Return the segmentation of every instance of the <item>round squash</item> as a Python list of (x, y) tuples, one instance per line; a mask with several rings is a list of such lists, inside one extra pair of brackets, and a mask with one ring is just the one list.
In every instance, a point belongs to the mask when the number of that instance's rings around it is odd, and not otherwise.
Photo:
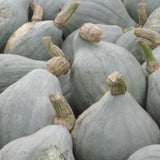
[(37, 132), (29, 136), (20, 138), (13, 141), (3, 147), (0, 151), (0, 157), (1, 159), (14, 160), (12, 159), (21, 160), (36, 160), (34, 159), (41, 160), (68, 160), (74, 160), (73, 154), (72, 151), (72, 140), (71, 136), (68, 131), (64, 127), (57, 125), (50, 125), (43, 128)]
[(119, 72), (115, 71), (107, 78), (107, 83), (109, 90), (100, 100), (91, 106), (80, 115), (77, 120), (74, 128), (72, 132), (74, 147), (74, 151), (76, 160), (98, 160), (96, 159), (105, 160), (125, 160), (133, 153), (137, 150), (143, 147), (151, 144), (155, 144), (160, 142), (160, 131), (157, 125), (149, 115), (135, 100), (130, 93), (126, 91), (127, 86), (124, 78)]
[(49, 99), (49, 94), (57, 92), (61, 94), (61, 89), (60, 84), (57, 78), (52, 74), (45, 70), (41, 69), (37, 69), (30, 72), (18, 81), (13, 84), (0, 94), (0, 149), (6, 144), (15, 139), (18, 138), (29, 135), (37, 131), (47, 125), (52, 124), (55, 116), (55, 111), (52, 104)]

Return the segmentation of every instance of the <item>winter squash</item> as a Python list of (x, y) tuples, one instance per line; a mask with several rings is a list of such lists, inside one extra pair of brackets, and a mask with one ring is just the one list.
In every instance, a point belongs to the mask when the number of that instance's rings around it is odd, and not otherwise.
[[(73, 100), (78, 112), (81, 112), (97, 101), (105, 94), (108, 89), (105, 83), (105, 78), (115, 70), (117, 70), (125, 75), (127, 79), (128, 85), (128, 89), (133, 96), (134, 96), (138, 103), (144, 106), (145, 97), (146, 91), (146, 82), (145, 77), (140, 64), (138, 62), (129, 51), (112, 43), (101, 41), (97, 43), (88, 41), (81, 38), (79, 34), (77, 33), (74, 38), (73, 42), (74, 42), (73, 46), (74, 52), (74, 60), (71, 69), (71, 76), (70, 80), (71, 84), (71, 93)], [(134, 80), (138, 78), (138, 83)]]
[[(101, 30), (102, 28), (103, 34), (103, 36), (101, 38), (103, 41), (112, 42), (114, 43), (123, 33), (123, 32), (122, 28), (116, 25), (110, 25), (100, 24), (96, 24)], [(74, 57), (73, 52), (73, 39), (74, 35), (79, 31), (77, 30), (75, 31), (68, 36), (64, 41), (62, 45), (62, 49), (65, 55), (65, 57), (69, 62), (72, 65)]]
[(43, 42), (42, 38), (45, 36), (51, 36), (52, 38), (53, 43), (59, 46), (61, 46), (62, 40), (62, 32), (61, 28), (62, 28), (67, 24), (71, 17), (71, 16), (79, 5), (79, 1), (78, 3), (77, 1), (68, 5), (64, 10), (59, 13), (54, 21), (54, 22), (50, 20), (50, 21), (30, 22), (23, 25), (17, 30), (14, 32), (8, 41), (4, 52), (7, 53), (16, 54), (24, 56), (32, 59), (39, 60), (47, 60), (51, 58), (49, 54), (47, 54), (47, 52), (43, 44)]
[(33, 0), (15, 0), (17, 1), (9, 0), (1, 0), (0, 3), (0, 34), (1, 32), (0, 41), (0, 52), (2, 53), (6, 43), (9, 38), (14, 31), (20, 27), (20, 26), (28, 21), (28, 12), (29, 6), (32, 1)]
[[(119, 0), (113, 0), (115, 1), (109, 0), (80, 0), (80, 6), (75, 13), (72, 18), (68, 25), (64, 27), (64, 37), (66, 37), (74, 31), (80, 27), (85, 23), (92, 22), (90, 23), (100, 24), (104, 24), (117, 25), (123, 28), (126, 28), (131, 26), (135, 26), (136, 24), (130, 17), (127, 12), (123, 3)], [(69, 0), (66, 2), (71, 1), (75, 1), (73, 0)]]
[(49, 94), (57, 92), (61, 94), (61, 89), (59, 81), (54, 75), (43, 69), (37, 69), (30, 72), (23, 77), (15, 83), (10, 86), (4, 91), (0, 95), (0, 148), (14, 139), (29, 135), (37, 131), (47, 125), (52, 124), (55, 116), (55, 111), (49, 99)]
[(154, 145), (150, 145), (142, 148), (137, 151), (131, 155), (128, 159), (129, 160), (149, 160), (147, 159), (154, 160), (159, 160), (160, 158), (160, 145), (156, 144)]
[(123, 76), (118, 72), (116, 71), (107, 77), (107, 83), (109, 90), (100, 100), (91, 106), (80, 115), (77, 120), (74, 128), (72, 132), (74, 147), (75, 158), (78, 160), (98, 160), (96, 159), (105, 160), (125, 160), (133, 153), (137, 150), (147, 145), (159, 143), (160, 139), (160, 131), (157, 125), (149, 115), (135, 100), (132, 96), (127, 90), (127, 85)]
[(39, 160), (43, 159), (48, 160), (54, 159), (59, 160), (74, 160), (73, 154), (72, 151), (72, 141), (71, 136), (67, 130), (67, 129), (62, 126), (58, 125), (50, 125), (45, 127), (33, 134), (29, 136), (20, 138), (13, 141), (3, 147), (0, 151), (0, 158), (3, 159), (11, 160), (15, 159), (20, 160), (31, 160), (35, 159)]
[(159, 107), (160, 103), (159, 100), (160, 94), (159, 96), (160, 90), (159, 80), (160, 76), (160, 66), (157, 61), (154, 57), (151, 50), (148, 46), (144, 41), (140, 40), (139, 43), (142, 47), (144, 51), (146, 59), (146, 69), (149, 74), (150, 74), (148, 78), (148, 86), (147, 93), (146, 104), (146, 108), (147, 112), (151, 115), (153, 119), (157, 122), (158, 126), (160, 126), (160, 119), (159, 121), (160, 111)]
[(133, 0), (135, 1), (131, 0), (125, 0), (123, 1), (128, 12), (131, 17), (132, 17), (137, 23), (139, 19), (137, 18), (139, 18), (137, 10), (137, 7), (138, 3), (142, 2), (145, 3), (146, 3), (146, 7), (147, 15), (150, 15), (152, 11), (153, 11), (158, 7), (160, 7), (160, 1), (158, 0), (151, 1), (149, 0)]

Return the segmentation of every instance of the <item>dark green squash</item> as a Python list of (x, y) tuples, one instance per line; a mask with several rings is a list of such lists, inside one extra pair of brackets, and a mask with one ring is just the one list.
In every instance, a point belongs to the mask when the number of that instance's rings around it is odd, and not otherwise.
[(74, 145), (74, 151), (76, 160), (98, 160), (96, 159), (105, 160), (125, 160), (133, 153), (137, 150), (143, 147), (151, 144), (155, 144), (160, 142), (160, 131), (157, 125), (149, 115), (135, 100), (130, 93), (126, 91), (127, 86), (124, 78), (119, 72), (115, 71), (109, 77), (108, 75), (107, 83), (109, 90), (100, 100), (91, 106), (80, 115), (77, 120), (74, 128), (72, 132), (73, 141)]

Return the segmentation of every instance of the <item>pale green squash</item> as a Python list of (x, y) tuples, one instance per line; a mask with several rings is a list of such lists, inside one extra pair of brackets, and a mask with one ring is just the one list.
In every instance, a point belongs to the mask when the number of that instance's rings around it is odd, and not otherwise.
[(74, 38), (74, 60), (71, 69), (71, 79), (70, 77), (71, 85), (71, 92), (75, 106), (80, 113), (97, 101), (107, 92), (108, 88), (105, 84), (106, 77), (110, 74), (115, 70), (116, 70), (124, 74), (127, 80), (128, 84), (128, 91), (132, 94), (139, 104), (143, 106), (145, 102), (146, 88), (146, 82), (145, 77), (140, 64), (138, 62), (129, 51), (117, 45), (107, 42), (101, 41), (97, 43), (87, 41), (83, 39), (77, 33)]
[(110, 89), (100, 100), (91, 106), (80, 115), (77, 120), (74, 128), (72, 132), (73, 141), (74, 145), (74, 151), (76, 160), (98, 160), (96, 159), (105, 160), (125, 160), (133, 153), (137, 150), (143, 147), (151, 144), (155, 144), (160, 142), (160, 131), (157, 125), (149, 115), (135, 100), (130, 93), (126, 91), (126, 83), (124, 83), (124, 78), (116, 71), (108, 78), (107, 83)]
[(0, 148), (11, 141), (18, 138), (29, 135), (37, 131), (47, 125), (52, 124), (55, 116), (55, 111), (52, 104), (49, 99), (49, 94), (57, 92), (61, 94), (61, 89), (59, 81), (54, 75), (45, 70), (41, 69), (37, 69), (30, 72), (18, 81), (13, 84), (0, 94)]
[(150, 145), (142, 148), (137, 151), (130, 156), (127, 160), (159, 160), (160, 158), (160, 145), (158, 144), (154, 144), (156, 145)]
[(3, 52), (3, 50), (7, 41), (13, 32), (20, 27), (20, 26), (28, 21), (28, 12), (29, 6), (32, 1), (33, 0), (15, 0), (17, 1), (11, 0), (1, 0), (0, 3), (0, 34), (1, 32), (0, 41), (0, 52)]
[(29, 136), (20, 138), (13, 141), (3, 147), (0, 151), (0, 159), (7, 160), (57, 160), (74, 160), (74, 159), (72, 151), (72, 141), (71, 136), (67, 130), (64, 127), (56, 125), (50, 125), (43, 128), (37, 132)]

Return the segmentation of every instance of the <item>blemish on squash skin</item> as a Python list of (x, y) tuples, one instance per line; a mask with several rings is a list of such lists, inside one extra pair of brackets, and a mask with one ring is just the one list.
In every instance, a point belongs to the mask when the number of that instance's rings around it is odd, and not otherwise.
[(17, 30), (14, 32), (8, 41), (8, 48), (11, 49), (19, 38), (28, 32), (33, 24), (34, 23), (29, 23), (31, 22), (27, 23), (23, 25)]

